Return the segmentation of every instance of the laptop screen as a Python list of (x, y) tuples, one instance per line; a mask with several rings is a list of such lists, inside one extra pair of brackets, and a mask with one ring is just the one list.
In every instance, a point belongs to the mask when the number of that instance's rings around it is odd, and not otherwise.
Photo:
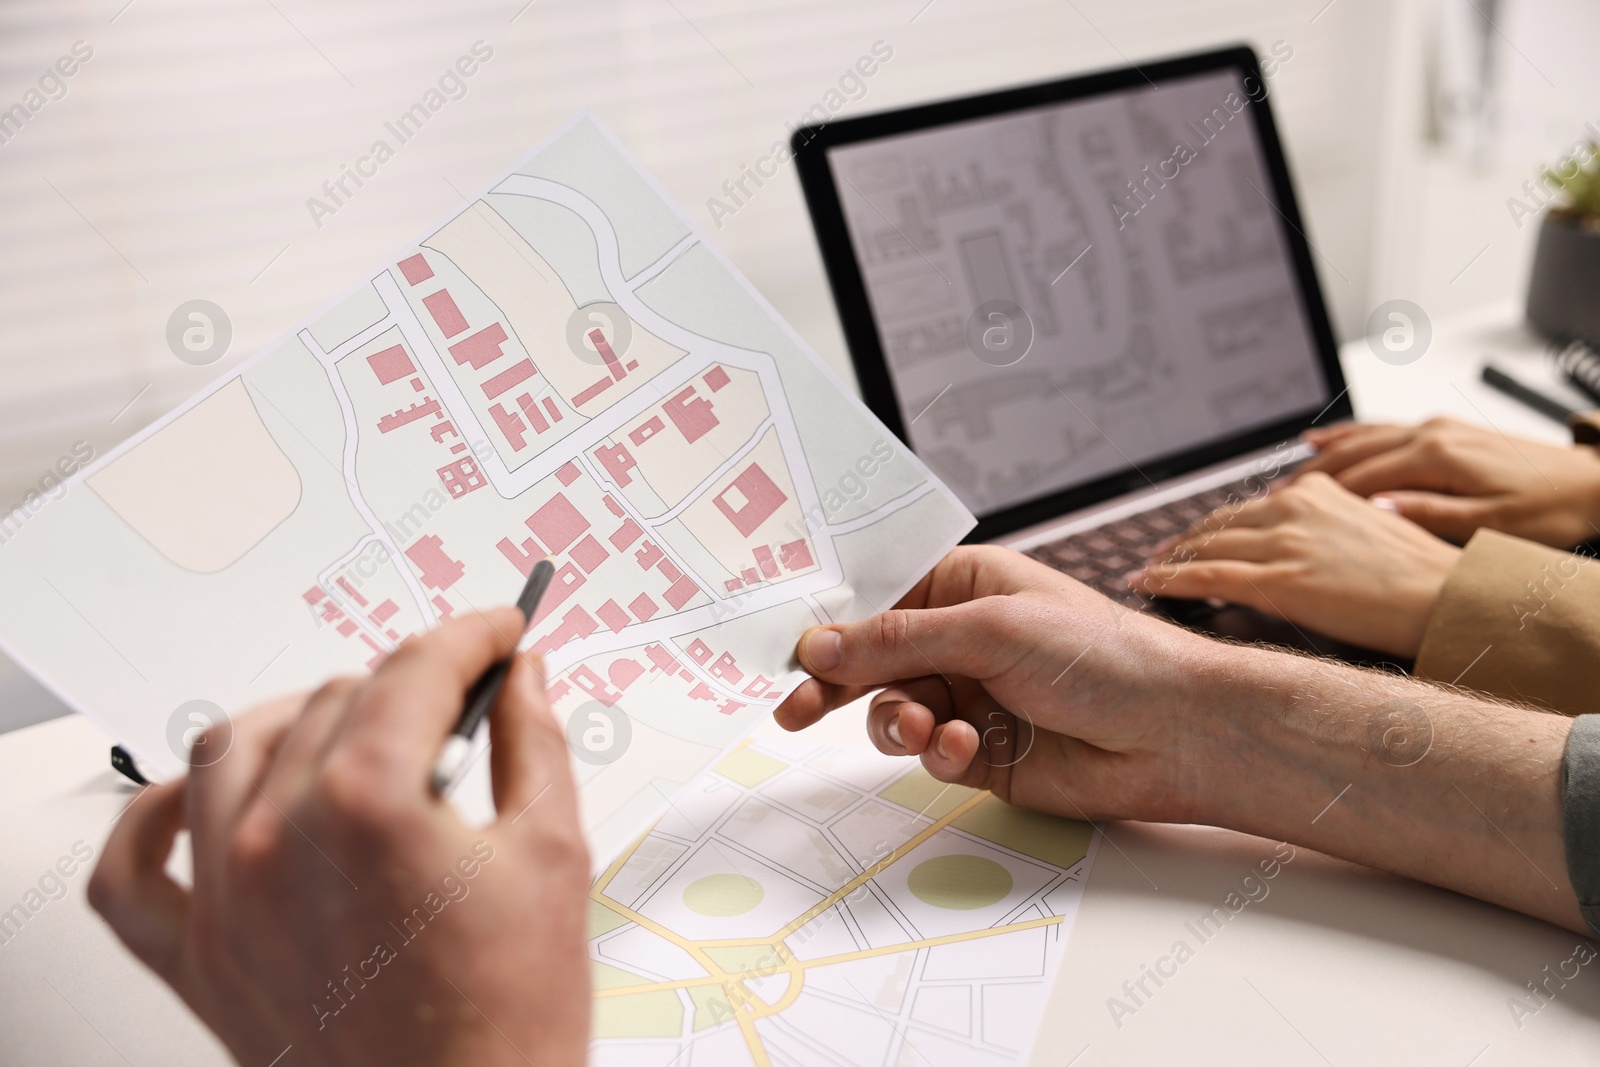
[(1333, 400), (1293, 263), (1246, 84), (1262, 95), (1263, 83), (1231, 67), (1066, 101), (830, 146), (825, 153), (908, 442), (980, 518), (1161, 458), (1227, 440), (1321, 407)]

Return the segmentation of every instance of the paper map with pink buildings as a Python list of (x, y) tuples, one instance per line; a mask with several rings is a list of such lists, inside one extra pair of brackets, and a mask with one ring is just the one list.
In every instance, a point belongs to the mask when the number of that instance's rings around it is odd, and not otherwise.
[(858, 403), (591, 116), (581, 116), (324, 312), (92, 467), (0, 549), (0, 639), (22, 664), (121, 738), (150, 773), (181, 772), (192, 701), (208, 701), (232, 715), (273, 695), (375, 665), (404, 639), (456, 613), (511, 602), (535, 561), (549, 555), (558, 571), (525, 641), (547, 657), (554, 708), (568, 726), (596, 860), (608, 860), (800, 679), (791, 654), (796, 637), (813, 622), (861, 617), (887, 607), (970, 529), (972, 519), (951, 493)]

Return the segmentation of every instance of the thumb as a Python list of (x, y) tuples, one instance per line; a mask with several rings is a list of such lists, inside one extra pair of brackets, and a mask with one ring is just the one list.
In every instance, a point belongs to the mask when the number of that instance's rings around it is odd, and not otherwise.
[(802, 635), (796, 651), (803, 667), (814, 676), (829, 682), (875, 686), (906, 678), (953, 674), (980, 678), (994, 674), (999, 634), (991, 606), (982, 600), (939, 609), (895, 609), (859, 622), (813, 627)]
[(128, 804), (106, 843), (88, 886), (89, 903), (101, 914), (132, 953), (181, 993), (193, 1006), (195, 990), (185, 981), (182, 965), (190, 893), (171, 878), (165, 870), (179, 832), (184, 829), (187, 780), (182, 778), (147, 787)]
[(1371, 498), (1373, 504), (1393, 511), (1440, 537), (1463, 543), (1479, 528), (1490, 521), (1490, 507), (1483, 498), (1460, 497), (1418, 490), (1397, 490), (1376, 495)]

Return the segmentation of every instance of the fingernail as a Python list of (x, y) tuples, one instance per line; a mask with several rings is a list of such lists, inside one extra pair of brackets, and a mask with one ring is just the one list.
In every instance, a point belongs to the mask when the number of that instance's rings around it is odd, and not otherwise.
[(945, 747), (945, 731), (940, 731), (939, 735), (936, 742), (936, 749), (941, 758), (947, 759), (951, 758)]
[(886, 728), (886, 731), (891, 740), (901, 747), (905, 747), (898, 722), (898, 716), (890, 721)]
[(842, 637), (837, 631), (819, 627), (811, 631), (805, 636), (804, 643), (805, 658), (808, 666), (817, 671), (825, 672), (838, 667), (842, 659)]
[(1375, 507), (1395, 514), (1399, 514), (1399, 509), (1395, 501), (1391, 498), (1383, 496), (1372, 497), (1370, 503)]
[(1144, 583), (1147, 573), (1147, 568), (1142, 567), (1128, 572), (1123, 576), (1128, 585), (1135, 588), (1139, 587)]

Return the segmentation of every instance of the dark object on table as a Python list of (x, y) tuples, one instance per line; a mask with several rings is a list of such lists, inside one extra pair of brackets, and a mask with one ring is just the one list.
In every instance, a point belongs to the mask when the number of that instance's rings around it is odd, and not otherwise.
[(117, 771), (137, 784), (143, 786), (152, 784), (139, 770), (131, 754), (120, 745), (112, 745), (110, 753), (111, 766)]
[(1576, 340), (1552, 347), (1552, 358), (1555, 365), (1563, 374), (1566, 380), (1596, 403), (1600, 405), (1600, 353), (1586, 341)]
[(1531, 273), (1526, 311), (1528, 323), (1546, 337), (1557, 340), (1600, 339), (1600, 300), (1595, 299), (1600, 290), (1600, 233), (1591, 219), (1551, 213), (1542, 223)]
[(1568, 425), (1577, 412), (1563, 403), (1525, 385), (1492, 364), (1486, 363), (1482, 369), (1481, 376), (1484, 383), (1532, 409), (1564, 425)]

